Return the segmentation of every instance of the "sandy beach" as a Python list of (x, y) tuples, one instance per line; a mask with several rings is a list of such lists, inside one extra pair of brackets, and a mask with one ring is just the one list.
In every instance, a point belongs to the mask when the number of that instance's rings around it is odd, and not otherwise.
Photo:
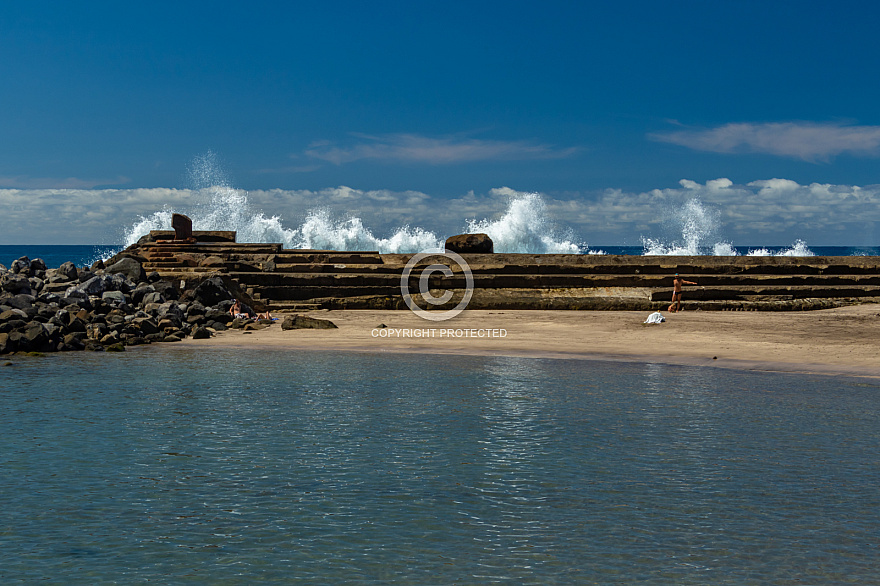
[(363, 310), (307, 312), (309, 316), (333, 321), (339, 329), (325, 330), (281, 330), (280, 321), (262, 330), (250, 332), (231, 330), (217, 333), (211, 340), (188, 340), (176, 347), (238, 347), (322, 351), (399, 352), (442, 354), (487, 355), (636, 361), (754, 370), (880, 377), (880, 304), (868, 304), (811, 312), (683, 312), (675, 314), (664, 313), (665, 324), (644, 324), (647, 312), (607, 311), (466, 311), (449, 321), (429, 322), (407, 311), (377, 311)]

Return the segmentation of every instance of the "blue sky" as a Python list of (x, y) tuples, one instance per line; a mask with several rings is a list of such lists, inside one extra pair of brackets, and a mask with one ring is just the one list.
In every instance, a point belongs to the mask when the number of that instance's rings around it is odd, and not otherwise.
[[(13, 199), (23, 211), (22, 190), (44, 203), (30, 215), (52, 217), (50, 201), (64, 208), (67, 189), (93, 192), (100, 223), (131, 220), (104, 200), (107, 190), (186, 189), (188, 162), (208, 150), (215, 152), (234, 187), (251, 191), (283, 190), (315, 193), (343, 186), (362, 191), (417, 192), (428, 195), (438, 208), (469, 195), (485, 198), (490, 216), (493, 189), (540, 192), (549, 200), (613, 215), (615, 207), (598, 205), (612, 192), (626, 194), (625, 205), (651, 205), (652, 190), (685, 190), (682, 179), (704, 185), (721, 177), (757, 196), (756, 182), (782, 178), (804, 189), (772, 194), (781, 218), (788, 202), (795, 222), (772, 222), (758, 210), (725, 212), (739, 196), (710, 198), (734, 236), (773, 244), (808, 235), (817, 244), (843, 243), (856, 225), (867, 231), (877, 221), (880, 112), (877, 107), (880, 44), (875, 41), (879, 8), (872, 2), (411, 2), (223, 3), (18, 2), (0, 4), (0, 206), (8, 206), (0, 230), (15, 238), (33, 238), (33, 231), (11, 223)], [(651, 223), (623, 225), (614, 217), (594, 226), (565, 214), (557, 219), (596, 243), (628, 243)], [(835, 198), (801, 200), (814, 184), (860, 189), (865, 208), (835, 208)], [(68, 241), (102, 241), (87, 225), (62, 232)], [(378, 230), (399, 219), (431, 225), (414, 210), (411, 215), (371, 218)], [(795, 214), (807, 203), (814, 212), (799, 223)], [(77, 209), (89, 208), (88, 194), (77, 193)], [(128, 209), (147, 214), (151, 199)], [(829, 225), (817, 222), (825, 209)]]

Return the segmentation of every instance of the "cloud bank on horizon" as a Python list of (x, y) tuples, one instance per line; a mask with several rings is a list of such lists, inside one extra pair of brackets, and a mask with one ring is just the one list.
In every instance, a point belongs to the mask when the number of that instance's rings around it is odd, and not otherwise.
[[(719, 211), (721, 236), (738, 245), (785, 245), (802, 238), (814, 245), (873, 245), (876, 226), (880, 226), (880, 185), (857, 186), (813, 183), (805, 186), (788, 179), (767, 179), (737, 185), (725, 177), (703, 183), (682, 179), (678, 187), (632, 192), (614, 188), (588, 194), (572, 193), (561, 196), (542, 195), (548, 220), (560, 229), (572, 232), (576, 240), (594, 247), (619, 244), (638, 245), (642, 238), (662, 235), (669, 218), (686, 202), (695, 198)], [(198, 190), (145, 187), (141, 189), (0, 189), (0, 207), (6, 211), (0, 218), (0, 244), (118, 244), (137, 221), (163, 209), (197, 214)], [(443, 237), (466, 231), (469, 221), (496, 219), (504, 213), (511, 199), (526, 193), (505, 187), (495, 188), (481, 195), (470, 192), (455, 198), (434, 197), (419, 191), (359, 190), (343, 186), (319, 190), (234, 190), (247, 197), (251, 211), (275, 218), (287, 228), (297, 228), (315, 211), (340, 220), (357, 217), (376, 235), (388, 234), (401, 227), (423, 228)]]

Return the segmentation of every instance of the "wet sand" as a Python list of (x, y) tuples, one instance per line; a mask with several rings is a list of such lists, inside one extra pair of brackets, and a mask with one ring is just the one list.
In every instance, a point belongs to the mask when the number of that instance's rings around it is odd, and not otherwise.
[(869, 304), (810, 312), (699, 312), (663, 313), (667, 321), (661, 324), (643, 324), (649, 312), (607, 311), (466, 311), (449, 321), (429, 322), (407, 311), (381, 311), (361, 310), (308, 312), (303, 315), (334, 321), (338, 330), (281, 330), (280, 321), (265, 329), (248, 333), (237, 330), (222, 331), (210, 340), (188, 340), (174, 347), (238, 347), (320, 351), (398, 352), (441, 354), (490, 355), (635, 361), (755, 370), (880, 377), (880, 304)]

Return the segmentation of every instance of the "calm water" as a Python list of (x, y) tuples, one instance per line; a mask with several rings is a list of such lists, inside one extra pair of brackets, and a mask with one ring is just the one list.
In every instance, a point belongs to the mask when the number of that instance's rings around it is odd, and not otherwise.
[(0, 582), (51, 581), (57, 583), (251, 583), (258, 582), (450, 584), (454, 583), (863, 584), (880, 582), (877, 536), (880, 532), (880, 381), (765, 374), (657, 365), (512, 358), (229, 351), (147, 347), (119, 355), (77, 353), (35, 358), (13, 357), (14, 366), (0, 367)]

